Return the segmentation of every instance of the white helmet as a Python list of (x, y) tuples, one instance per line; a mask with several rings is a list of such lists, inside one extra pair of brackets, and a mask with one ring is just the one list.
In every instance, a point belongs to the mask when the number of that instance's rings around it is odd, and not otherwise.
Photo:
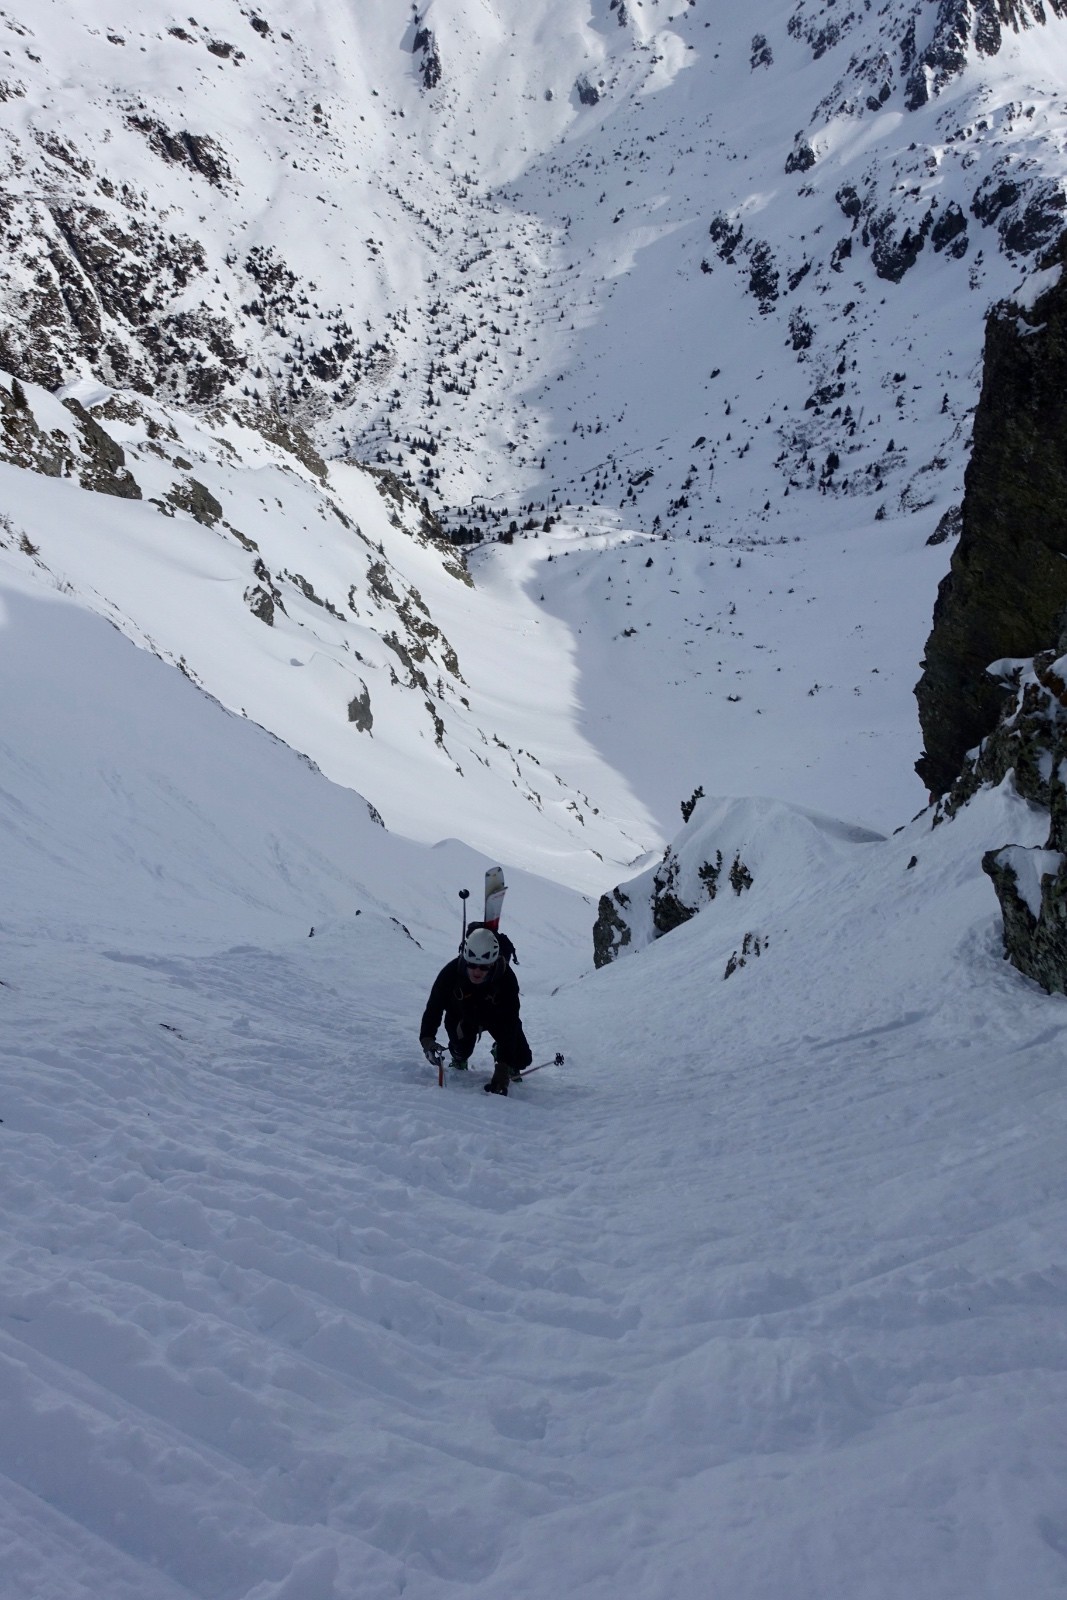
[(499, 957), (499, 940), (489, 928), (475, 927), (467, 934), (462, 947), (462, 956), (465, 963), (469, 966), (489, 968), (496, 964)]

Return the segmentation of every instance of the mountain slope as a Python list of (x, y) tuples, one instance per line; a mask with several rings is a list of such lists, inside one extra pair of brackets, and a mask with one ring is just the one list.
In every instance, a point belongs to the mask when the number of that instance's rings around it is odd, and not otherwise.
[[(392, 829), (423, 840), (472, 835), (471, 808), (485, 811), (477, 833), (483, 847), (527, 867), (541, 861), (577, 887), (600, 883), (602, 857), (629, 864), (642, 850), (642, 811), (573, 726), (565, 640), (521, 603), (486, 602), (395, 477), (342, 466), (329, 470), (301, 436), (254, 410), (205, 419), (82, 384), (61, 404), (44, 390), (14, 381), (0, 392), (22, 467), (0, 464), (5, 511), (0, 528), (0, 561), (100, 612), (226, 704), (264, 726), (315, 761), (329, 777), (363, 793)], [(500, 678), (502, 640), (511, 660), (505, 685)], [(601, 805), (587, 798), (595, 784)]]
[[(0, 283), (0, 359), (17, 378), (117, 406), (185, 408), (216, 462), (209, 493), (223, 505), (231, 415), (302, 425), (331, 463), (351, 456), (395, 474), (464, 541), (508, 532), (531, 547), (508, 573), (506, 548), (491, 561), (524, 614), (517, 631), (553, 637), (548, 659), (523, 673), (541, 695), (556, 660), (575, 660), (582, 740), (553, 746), (564, 704), (516, 724), (483, 709), (469, 728), (450, 673), (396, 665), (406, 696), (343, 672), (327, 716), (286, 716), (280, 691), (252, 714), (368, 796), (397, 825), (426, 837), (391, 763), (375, 775), (382, 741), (405, 747), (455, 794), (440, 820), (453, 833), (483, 804), (470, 788), (471, 754), (511, 747), (490, 787), (506, 838), (527, 813), (569, 855), (576, 842), (622, 865), (671, 835), (677, 801), (699, 784), (741, 794), (756, 789), (886, 828), (917, 809), (924, 792), (907, 771), (920, 746), (910, 689), (944, 557), (924, 541), (949, 527), (961, 494), (985, 308), (1018, 285), (1063, 220), (1062, 6), (902, 3), (872, 11), (767, 0), (753, 17), (690, 4), (576, 6), (569, 0), (444, 0), (402, 22), (383, 11), (296, 5), (283, 19), (213, 0), (193, 24), (154, 4), (105, 24), (53, 0), (47, 17), (9, 6), (3, 100), (5, 262)], [(656, 645), (642, 656), (604, 599), (633, 535), (708, 545), (709, 563), (684, 555), (689, 595), (656, 583)], [(641, 702), (687, 693), (685, 714), (626, 740), (597, 702), (605, 671)], [(254, 501), (232, 525), (273, 552), (264, 563), (279, 593), (307, 566), (303, 516), (269, 536)], [(165, 646), (231, 707), (248, 704), (247, 676), (209, 662), (187, 616)], [(505, 679), (516, 630), (445, 626), (433, 594), (429, 619), (462, 662), (470, 638), (493, 637)], [(546, 521), (567, 549), (584, 547), (581, 591), (547, 571)], [(351, 729), (338, 713), (368, 697), (376, 729), (352, 777)], [(762, 661), (782, 647), (798, 678), (796, 697), (763, 683)], [(133, 635), (158, 639), (162, 618), (122, 604)], [(330, 604), (366, 581), (359, 562), (334, 572)], [(696, 672), (731, 679), (726, 695), (693, 693)], [(728, 572), (741, 555), (759, 572), (741, 592)], [(194, 493), (177, 473), (144, 498)], [(411, 629), (390, 627), (388, 595), (381, 624), (411, 656)], [(779, 719), (797, 735), (783, 760)]]
[[(0, 1140), (0, 1468), (5, 1583), (14, 1600), (365, 1600), (580, 1596), (580, 1600), (949, 1600), (1063, 1593), (1065, 1427), (1062, 1006), (1007, 967), (982, 852), (1042, 850), (1049, 822), (1004, 776), (950, 816), (918, 810), (913, 682), (961, 487), (985, 308), (1027, 279), (1062, 215), (1064, 7), (1056, 0), (905, 0), (877, 7), (777, 0), (743, 11), (702, 0), (434, 0), (423, 12), (295, 0), (280, 14), (210, 0), (195, 21), (152, 2), (96, 17), (66, 0), (1, 13), (5, 255), (0, 270), (0, 759)], [(457, 893), (501, 859), (534, 1060), (566, 1056), (502, 1098), (482, 1094), (488, 1055), (440, 1089), (415, 1039), (424, 995), (459, 937)], [(629, 952), (592, 970), (593, 896), (618, 884), (629, 899)]]
[[(1062, 7), (898, 4), (875, 13), (767, 1), (753, 20), (671, 3), (650, 23), (633, 7), (442, 3), (410, 25), (330, 6), (292, 12), (288, 28), (216, 3), (191, 30), (152, 5), (129, 31), (95, 28), (55, 0), (50, 35), (9, 13), (7, 357), (11, 371), (55, 385), (75, 370), (198, 403), (251, 390), (318, 426), (335, 449), (342, 436), (399, 450), (403, 469), (421, 475), (414, 439), (433, 441), (428, 486), (457, 506), (527, 488), (576, 500), (581, 474), (668, 440), (660, 471), (633, 498), (646, 525), (688, 493), (682, 529), (758, 517), (769, 473), (826, 490), (920, 495), (915, 472), (948, 448), (972, 390), (982, 310), (1014, 280), (1010, 265), (1054, 239), (1063, 221)], [(756, 446), (759, 402), (749, 380), (787, 340), (790, 350)], [(640, 377), (665, 334), (674, 352), (672, 386), (643, 405)], [(925, 349), (903, 366), (918, 284)], [(728, 431), (754, 446), (743, 472), (726, 470)], [(700, 431), (708, 436), (690, 493), (681, 454)], [(600, 455), (568, 438), (572, 421), (603, 428)], [(719, 347), (725, 319), (741, 319), (739, 350)], [(731, 431), (713, 416), (728, 402), (743, 408)], [(428, 46), (441, 72), (426, 84)], [(597, 397), (623, 398), (617, 417)], [(843, 465), (822, 472), (831, 447)]]
[[(4, 736), (5, 906), (0, 935), (0, 1187), (4, 1209), (0, 1339), (5, 1595), (169, 1600), (551, 1595), (826, 1600), (1061, 1592), (1065, 1420), (1061, 1010), (1001, 963), (993, 902), (977, 862), (989, 842), (1037, 839), (1040, 819), (1004, 785), (934, 829), (926, 817), (889, 842), (821, 829), (757, 802), (693, 813), (691, 829), (765, 838), (749, 891), (728, 891), (677, 933), (603, 973), (588, 972), (587, 905), (576, 896), (515, 874), (505, 913), (520, 949), (525, 1018), (539, 1061), (562, 1045), (568, 1058), (500, 1099), (482, 1094), (489, 1056), (439, 1090), (414, 1038), (422, 996), (457, 935), (455, 888), (485, 865), (456, 844), (427, 851), (382, 832), (362, 803), (72, 603), (7, 586), (4, 598)], [(760, 949), (724, 976), (745, 931)]]

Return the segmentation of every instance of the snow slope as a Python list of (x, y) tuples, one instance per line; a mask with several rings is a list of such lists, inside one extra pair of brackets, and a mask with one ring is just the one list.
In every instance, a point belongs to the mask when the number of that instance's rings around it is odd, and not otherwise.
[[(384, 834), (358, 800), (69, 602), (7, 586), (3, 650), (5, 907), (0, 932), (2, 1253), (0, 1335), (5, 1600), (111, 1595), (139, 1600), (559, 1595), (793, 1600), (1062, 1594), (1067, 1374), (1062, 1001), (1048, 1000), (1004, 966), (980, 850), (1005, 838), (1037, 843), (1044, 825), (1005, 788), (932, 831), (924, 818), (886, 842), (777, 822), (748, 894), (728, 895), (637, 958), (588, 971), (588, 903), (516, 875), (507, 902), (536, 1059), (564, 1046), (568, 1059), (497, 1100), (482, 1095), (483, 1071), (438, 1087), (414, 1044), (420, 999), (455, 936), (455, 886), (481, 865), (458, 845), (425, 850)], [(694, 815), (735, 838), (764, 826), (761, 802)], [(753, 930), (762, 950), (724, 979), (727, 960)]]
[[(608, 766), (575, 724), (571, 637), (562, 627), (534, 615), (524, 595), (487, 597), (473, 588), (453, 554), (423, 533), (417, 509), (372, 475), (349, 465), (310, 467), (241, 419), (213, 428), (150, 402), (125, 403), (80, 389), (110, 429), (143, 499), (84, 491), (74, 480), (0, 463), (0, 551), (5, 567), (82, 601), (235, 710), (261, 724), (314, 761), (330, 778), (364, 794), (390, 828), (423, 841), (476, 836), (485, 850), (588, 890), (632, 863), (656, 828), (622, 776)], [(81, 460), (72, 414), (44, 390), (31, 385), (21, 392), (44, 440), (62, 439), (74, 462)], [(251, 604), (256, 597), (271, 607), (269, 627)], [(198, 511), (194, 495), (208, 498), (211, 508)]]
[[(280, 16), (207, 0), (195, 23), (160, 6), (6, 5), (2, 15), (3, 359), (64, 466), (57, 477), (0, 464), (0, 1451), (3, 1600), (421, 1600), (625, 1596), (627, 1600), (1044, 1600), (1065, 1592), (1067, 1400), (1063, 1008), (1005, 966), (984, 849), (1043, 843), (1047, 825), (1005, 785), (934, 828), (909, 767), (918, 743), (911, 689), (945, 551), (925, 541), (960, 493), (985, 307), (1029, 271), (1043, 200), (1063, 177), (1062, 6), (980, 50), (991, 7), (609, 4), (604, 0), (436, 0), (424, 13), (296, 0)], [(415, 1042), (423, 996), (458, 937), (456, 892), (501, 859), (534, 1060), (567, 1055), (501, 1100), (481, 1093), (489, 1062), (439, 1089)], [(601, 972), (592, 971), (593, 896), (653, 865), (698, 784), (707, 795), (674, 845), (699, 916)], [(464, 584), (405, 498), (381, 493), (353, 457), (395, 472), (483, 541)], [(123, 451), (141, 501), (79, 488), (88, 435), (62, 397), (87, 405)], [(700, 867), (742, 854), (754, 881), (707, 901)], [(260, 424), (269, 407), (312, 430), (330, 466)], [(969, 30), (960, 60), (941, 50), (959, 14)], [(29, 426), (6, 379), (4, 417)]]

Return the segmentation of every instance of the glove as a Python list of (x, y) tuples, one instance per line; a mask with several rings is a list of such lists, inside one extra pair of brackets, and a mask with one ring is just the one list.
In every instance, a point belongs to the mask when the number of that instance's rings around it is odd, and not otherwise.
[(439, 1067), (443, 1064), (445, 1052), (443, 1047), (433, 1037), (420, 1038), (420, 1044), (429, 1063), (434, 1066)]

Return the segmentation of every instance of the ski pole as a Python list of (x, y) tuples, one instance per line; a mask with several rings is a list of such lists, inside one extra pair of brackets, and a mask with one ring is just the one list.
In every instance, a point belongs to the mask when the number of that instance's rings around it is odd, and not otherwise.
[(458, 893), (462, 903), (462, 925), (461, 950), (466, 937), (467, 915), (467, 901), (469, 897), (469, 890), (465, 889), (461, 889)]
[(542, 1062), (523, 1070), (521, 1074), (523, 1078), (550, 1065), (559, 1066), (564, 1065), (565, 1059), (563, 1053), (557, 1052), (553, 1058)]

